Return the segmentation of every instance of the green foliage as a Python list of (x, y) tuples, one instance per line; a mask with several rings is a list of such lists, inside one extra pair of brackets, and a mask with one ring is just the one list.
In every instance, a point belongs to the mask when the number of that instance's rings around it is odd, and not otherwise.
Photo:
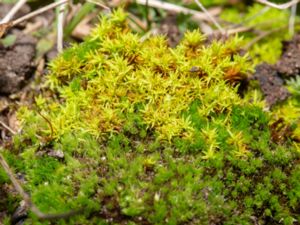
[[(257, 97), (250, 103), (247, 98), (243, 99), (238, 93), (239, 83), (253, 70), (248, 55), (239, 55), (241, 40), (235, 36), (225, 41), (214, 41), (210, 44), (205, 43), (205, 38), (197, 31), (187, 32), (179, 45), (173, 49), (169, 48), (165, 39), (159, 36), (153, 37), (141, 42), (139, 36), (131, 33), (126, 22), (126, 14), (118, 9), (114, 14), (102, 17), (100, 24), (83, 44), (75, 45), (63, 53), (50, 64), (50, 73), (47, 78), (47, 86), (56, 94), (51, 98), (36, 96), (36, 110), (22, 108), (18, 114), (23, 126), (23, 132), (15, 137), (14, 148), (21, 152), (22, 167), (15, 166), (16, 170), (22, 171), (26, 177), (26, 189), (31, 193), (34, 203), (45, 212), (64, 212), (70, 209), (85, 208), (84, 214), (71, 218), (68, 224), (106, 224), (110, 221), (115, 224), (218, 224), (253, 224), (253, 219), (274, 224), (282, 222), (289, 225), (299, 218), (299, 173), (299, 150), (292, 139), (279, 143), (273, 141), (270, 126), (273, 115), (264, 111)], [(54, 156), (55, 150), (64, 152), (64, 158)], [(28, 222), (38, 224), (33, 215)], [(56, 221), (58, 225), (66, 221)]]
[(70, 36), (70, 35), (75, 28), (80, 22), (86, 16), (94, 10), (95, 6), (96, 5), (88, 2), (85, 2), (81, 7), (79, 11), (70, 22), (67, 26), (64, 31), (64, 35)]
[[(221, 16), (224, 20), (233, 24), (238, 24), (254, 28), (258, 32), (260, 32), (256, 35), (250, 32), (244, 34), (244, 42), (246, 46), (253, 42), (249, 48), (249, 52), (255, 63), (259, 63), (263, 61), (270, 63), (275, 63), (281, 55), (282, 41), (290, 38), (287, 25), (289, 18), (289, 10), (281, 10), (272, 8), (266, 9), (264, 5), (258, 4), (253, 4), (253, 6), (247, 8), (244, 12), (236, 8), (228, 8), (222, 12)], [(253, 41), (260, 36), (265, 38), (260, 38), (254, 42)]]
[(7, 35), (5, 38), (1, 39), (0, 38), (0, 43), (5, 47), (10, 47), (14, 45), (16, 41), (17, 38), (16, 35)]

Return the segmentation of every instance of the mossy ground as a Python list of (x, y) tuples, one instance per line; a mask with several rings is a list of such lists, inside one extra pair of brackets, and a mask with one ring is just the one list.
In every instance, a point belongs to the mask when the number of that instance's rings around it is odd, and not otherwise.
[[(234, 37), (224, 41), (217, 41), (207, 44), (204, 37), (197, 31), (187, 32), (181, 43), (174, 49), (169, 48), (164, 37), (152, 37), (141, 43), (139, 36), (131, 33), (126, 24), (126, 15), (120, 9), (112, 15), (101, 18), (101, 23), (88, 40), (67, 50), (51, 63), (45, 94), (37, 97), (35, 109), (23, 108), (18, 112), (23, 124), (22, 134), (15, 136), (13, 148), (4, 152), (7, 158), (16, 171), (25, 175), (25, 188), (31, 195), (34, 203), (43, 211), (52, 213), (84, 208), (84, 213), (69, 219), (51, 222), (55, 224), (261, 224), (295, 224), (300, 221), (300, 153), (296, 143), (289, 137), (278, 143), (273, 140), (270, 124), (273, 115), (264, 110), (264, 102), (254, 96), (243, 98), (238, 94), (239, 82), (247, 77), (253, 70), (248, 54), (240, 55), (240, 39)], [(30, 224), (50, 224), (50, 222), (40, 222), (31, 214), (26, 222)], [(65, 157), (57, 157), (52, 152), (62, 151)], [(0, 172), (0, 182), (9, 182)], [(52, 98), (46, 97), (50, 91)]]

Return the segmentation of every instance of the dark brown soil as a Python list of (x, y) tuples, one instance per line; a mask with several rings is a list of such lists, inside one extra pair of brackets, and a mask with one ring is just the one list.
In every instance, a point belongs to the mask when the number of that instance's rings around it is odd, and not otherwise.
[(283, 52), (281, 59), (277, 62), (276, 67), (277, 70), (280, 75), (285, 78), (298, 75), (300, 74), (300, 34), (299, 34), (294, 36), (294, 37), (291, 41), (287, 42), (284, 43)]
[(254, 79), (258, 80), (260, 84), (262, 92), (264, 93), (267, 102), (270, 107), (279, 102), (284, 100), (288, 98), (289, 94), (288, 90), (284, 87), (284, 80), (295, 76), (300, 75), (300, 34), (294, 36), (294, 38), (290, 41), (284, 42), (283, 52), (281, 57), (279, 61), (274, 65), (269, 65), (265, 63), (261, 64), (256, 67), (256, 72), (254, 76)]
[(0, 94), (10, 94), (19, 91), (26, 83), (33, 73), (34, 69), (33, 60), (34, 62), (36, 41), (32, 36), (24, 34), (17, 30), (15, 30), (11, 33), (17, 37), (16, 41), (13, 45), (9, 47), (5, 47), (2, 45), (0, 45), (0, 69), (1, 73), (0, 80)]
[(265, 98), (269, 107), (270, 107), (277, 103), (278, 102), (283, 101), (288, 98), (289, 94), (288, 90), (283, 86), (283, 81), (278, 74), (277, 70), (274, 66), (265, 63), (258, 65), (256, 68), (256, 72), (253, 79), (257, 79), (259, 82), (261, 89), (265, 96)]

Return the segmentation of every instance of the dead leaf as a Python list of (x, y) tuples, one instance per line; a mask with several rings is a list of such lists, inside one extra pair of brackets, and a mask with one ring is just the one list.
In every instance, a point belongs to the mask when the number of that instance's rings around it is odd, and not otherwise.
[(6, 22), (8, 23), (4, 23), (0, 24), (0, 38), (2, 38), (2, 37), (6, 32), (6, 31), (12, 27), (13, 25), (13, 23), (11, 22)]

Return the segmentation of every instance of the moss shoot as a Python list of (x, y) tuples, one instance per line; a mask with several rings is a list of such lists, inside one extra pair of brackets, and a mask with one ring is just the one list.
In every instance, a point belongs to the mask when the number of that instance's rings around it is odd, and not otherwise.
[[(258, 97), (242, 98), (238, 93), (239, 83), (253, 71), (248, 54), (240, 55), (240, 38), (232, 37), (225, 41), (208, 42), (199, 31), (187, 32), (177, 48), (169, 48), (164, 36), (151, 37), (142, 42), (139, 36), (131, 32), (126, 23), (126, 14), (120, 9), (111, 15), (102, 17), (100, 24), (85, 42), (68, 49), (51, 63), (44, 95), (36, 97), (35, 109), (23, 108), (18, 113), (23, 125), (23, 133), (14, 137), (14, 147), (5, 154), (7, 158), (15, 158), (11, 164), (17, 172), (25, 174), (25, 188), (31, 195), (34, 203), (44, 212), (59, 213), (74, 209), (84, 208), (84, 213), (65, 220), (51, 222), (55, 224), (271, 224), (293, 224), (300, 221), (300, 152), (294, 140), (288, 138), (280, 142), (273, 141), (274, 131), (270, 125), (272, 114), (263, 110), (265, 105)], [(51, 224), (48, 222), (38, 222), (32, 214), (26, 222), (30, 224)], [(0, 172), (0, 182), (8, 182), (7, 178)]]

